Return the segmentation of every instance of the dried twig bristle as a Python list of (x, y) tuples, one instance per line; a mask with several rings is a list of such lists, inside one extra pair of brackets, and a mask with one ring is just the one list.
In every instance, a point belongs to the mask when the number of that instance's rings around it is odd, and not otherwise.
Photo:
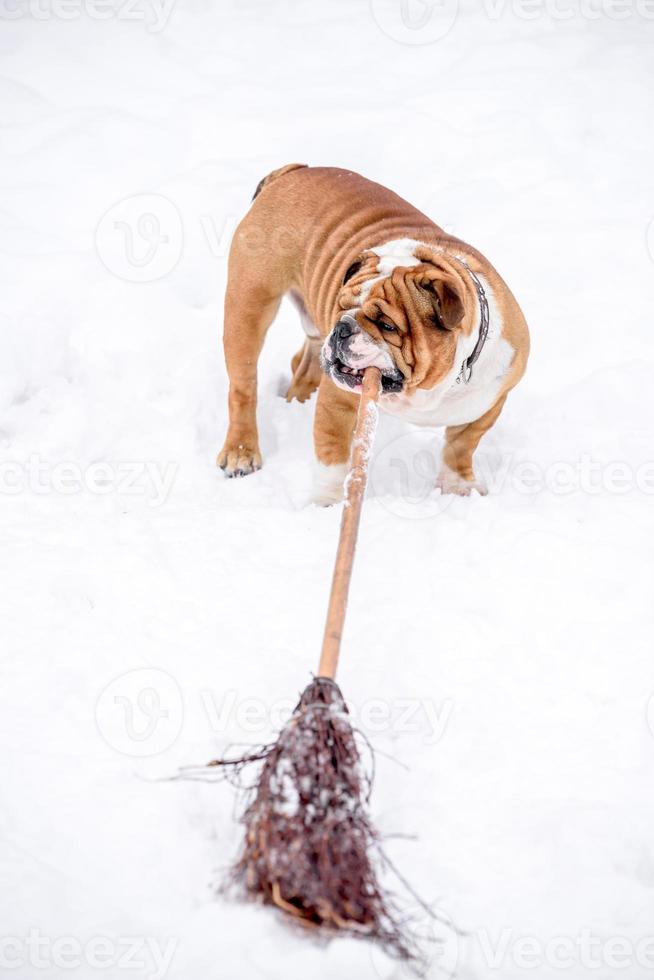
[[(265, 761), (253, 798), (242, 817), (246, 832), (243, 850), (234, 870), (237, 877), (244, 882), (249, 893), (281, 908), (305, 924), (354, 932), (380, 941), (389, 951), (403, 958), (413, 958), (410, 945), (396, 921), (378, 883), (370, 853), (377, 850), (378, 838), (366, 811), (371, 782), (363, 769), (357, 743), (340, 688), (332, 681), (318, 677), (305, 689), (295, 710), (276, 742), (255, 756)], [(224, 764), (232, 766), (252, 760), (226, 760)]]

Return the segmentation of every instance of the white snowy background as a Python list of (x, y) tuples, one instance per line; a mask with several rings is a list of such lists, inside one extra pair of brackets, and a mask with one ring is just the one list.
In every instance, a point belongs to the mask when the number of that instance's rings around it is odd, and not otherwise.
[(478, 455), (493, 487), (488, 498), (443, 499), (429, 491), (441, 436), (383, 419), (362, 528), (340, 680), (356, 719), (379, 753), (372, 811), (391, 860), (452, 928), (429, 920), (389, 874), (386, 880), (426, 941), (430, 978), (646, 978), (654, 968), (654, 661), (652, 657), (653, 354), (654, 132), (652, 125), (654, 10), (630, 0), (460, 0), (431, 8), (397, 0), (179, 0), (175, 3), (3, 0), (0, 4), (0, 553), (1, 677), (0, 952), (8, 977), (130, 977), (181, 980), (392, 980), (406, 970), (365, 943), (346, 938), (324, 943), (287, 926), (275, 912), (213, 894), (240, 843), (232, 787), (166, 780), (181, 767), (271, 737), (315, 668), (340, 514), (310, 505), (312, 403), (287, 405), (280, 396), (302, 334), (294, 311), (285, 305), (269, 336), (259, 371), (263, 471), (243, 481), (225, 481), (213, 465), (226, 427), (226, 377), (221, 353), (222, 304), (229, 238), (261, 175), (290, 161), (351, 167), (391, 187), (488, 255), (521, 301), (532, 331), (531, 367)]

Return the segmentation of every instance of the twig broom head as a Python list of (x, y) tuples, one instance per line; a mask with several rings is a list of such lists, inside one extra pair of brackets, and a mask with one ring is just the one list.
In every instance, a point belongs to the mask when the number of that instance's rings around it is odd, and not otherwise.
[(366, 811), (371, 780), (364, 773), (356, 740), (341, 691), (334, 681), (319, 676), (305, 689), (292, 716), (276, 742), (268, 749), (254, 796), (243, 817), (246, 832), (243, 850), (235, 868), (236, 877), (244, 882), (249, 893), (285, 911), (308, 925), (355, 932), (378, 940), (393, 954), (409, 959), (411, 953), (379, 887), (370, 854), (376, 849), (377, 837)]

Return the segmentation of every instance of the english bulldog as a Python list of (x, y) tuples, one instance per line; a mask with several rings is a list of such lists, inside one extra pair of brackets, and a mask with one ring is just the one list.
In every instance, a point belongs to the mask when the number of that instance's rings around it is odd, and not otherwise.
[(231, 246), (225, 304), (224, 345), (229, 382), (229, 429), (217, 462), (227, 477), (243, 477), (262, 466), (256, 421), (258, 356), (284, 295), (288, 295), (298, 309), (306, 340), (291, 362), (292, 378), (286, 399), (306, 400), (318, 388), (314, 422), (314, 443), (317, 462), (314, 500), (325, 505), (341, 500), (364, 369), (374, 364), (383, 372), (380, 409), (423, 426), (446, 427), (441, 466), (435, 485), (443, 492), (466, 495), (487, 490), (474, 473), (472, 457), (483, 434), (496, 422), (509, 393), (525, 372), (530, 340), (525, 319), (509, 287), (480, 252), (446, 232), (391, 190), (345, 169), (290, 164), (272, 172), (258, 184), (250, 209), (238, 227)]

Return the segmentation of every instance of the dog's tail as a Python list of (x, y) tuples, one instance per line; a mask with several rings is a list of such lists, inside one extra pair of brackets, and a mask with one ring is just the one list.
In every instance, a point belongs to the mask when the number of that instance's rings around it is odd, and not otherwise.
[(252, 199), (254, 201), (260, 193), (264, 187), (283, 175), (298, 169), (302, 169), (308, 166), (305, 164), (294, 163), (292, 164), (286, 165), (275, 170), (260, 180), (257, 186)]

